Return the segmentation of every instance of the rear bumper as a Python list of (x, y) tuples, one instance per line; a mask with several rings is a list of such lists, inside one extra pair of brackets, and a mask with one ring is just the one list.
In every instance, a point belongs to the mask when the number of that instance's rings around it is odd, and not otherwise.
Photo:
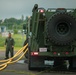
[(74, 52), (67, 52), (69, 53), (63, 52), (59, 52), (55, 54), (53, 53), (55, 52), (45, 52), (47, 53), (43, 52), (39, 52), (39, 56), (43, 56), (56, 57), (75, 57), (76, 55)]
[[(71, 58), (61, 57), (51, 57), (47, 56), (49, 57), (45, 56), (31, 56), (30, 60), (29, 61), (30, 65), (29, 66), (34, 69), (38, 68), (36, 69), (41, 68), (53, 68), (55, 63), (54, 62), (55, 60), (59, 61), (62, 60), (62, 61), (70, 59)], [(62, 62), (61, 64), (63, 64)]]
[[(50, 62), (55, 61), (63, 61), (60, 63), (63, 64), (62, 62), (64, 62), (64, 60), (70, 60), (72, 57), (76, 57), (76, 55), (73, 53), (65, 54), (59, 53), (61, 54), (56, 53), (58, 54), (54, 54), (49, 52), (39, 52), (38, 55), (30, 55), (29, 62), (29, 66), (32, 68), (52, 68), (54, 66), (50, 64), (52, 63)], [(76, 58), (75, 58), (75, 59), (76, 59)]]

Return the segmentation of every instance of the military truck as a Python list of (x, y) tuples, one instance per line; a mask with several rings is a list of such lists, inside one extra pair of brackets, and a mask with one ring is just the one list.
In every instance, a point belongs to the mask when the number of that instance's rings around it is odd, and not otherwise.
[(40, 9), (37, 4), (35, 4), (32, 11), (32, 15), (29, 19), (28, 17), (27, 32), (28, 46), (29, 50), (28, 51), (28, 67), (31, 71), (31, 69), (40, 68), (47, 68), (54, 67), (64, 64), (63, 62), (66, 60), (68, 60), (69, 64), (69, 68), (75, 68), (76, 66), (76, 9), (66, 8), (48, 8), (47, 10), (41, 7)]

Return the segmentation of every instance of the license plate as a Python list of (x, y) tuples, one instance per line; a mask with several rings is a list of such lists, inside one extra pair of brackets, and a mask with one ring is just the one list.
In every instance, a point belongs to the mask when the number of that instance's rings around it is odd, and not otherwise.
[(45, 60), (44, 63), (46, 65), (54, 65), (54, 61), (49, 60)]
[(39, 52), (47, 52), (47, 48), (39, 48)]

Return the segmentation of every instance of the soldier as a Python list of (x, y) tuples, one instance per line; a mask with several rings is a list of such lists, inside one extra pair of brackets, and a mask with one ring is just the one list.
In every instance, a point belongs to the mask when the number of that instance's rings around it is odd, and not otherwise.
[(11, 36), (11, 33), (9, 33), (8, 36), (5, 41), (6, 52), (5, 53), (6, 58), (4, 59), (8, 59), (9, 57), (9, 51), (12, 58), (13, 57), (14, 49), (14, 40)]

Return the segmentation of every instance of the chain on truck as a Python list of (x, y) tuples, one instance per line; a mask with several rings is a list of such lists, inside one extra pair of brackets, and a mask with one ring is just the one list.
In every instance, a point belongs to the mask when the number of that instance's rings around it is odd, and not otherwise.
[(26, 31), (28, 43), (28, 50), (29, 48), (27, 55), (29, 63), (28, 61), (28, 67), (31, 71), (31, 69), (42, 68), (48, 68), (57, 66), (63, 64), (67, 59), (69, 63), (69, 69), (71, 68), (75, 68), (76, 66), (76, 40), (75, 42), (76, 38), (76, 9), (64, 8), (48, 8), (47, 10), (43, 8), (39, 8), (37, 4), (35, 4), (32, 11), (32, 16), (29, 18), (28, 19), (25, 29)]

